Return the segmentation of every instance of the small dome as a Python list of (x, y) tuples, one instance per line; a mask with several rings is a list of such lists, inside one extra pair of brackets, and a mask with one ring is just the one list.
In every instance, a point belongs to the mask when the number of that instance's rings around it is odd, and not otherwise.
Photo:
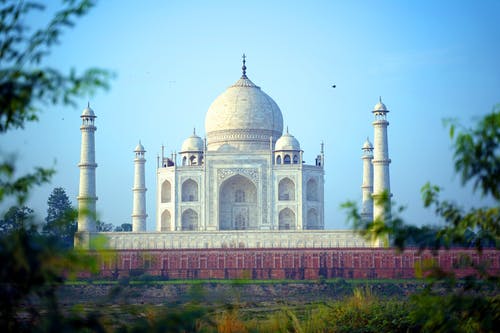
[(386, 107), (384, 103), (382, 102), (381, 97), (379, 97), (379, 101), (374, 107), (373, 112), (389, 112), (389, 111)]
[(91, 108), (89, 103), (86, 108), (83, 111), (81, 117), (89, 117), (96, 118), (96, 117), (93, 110)]
[(193, 132), (193, 134), (184, 141), (181, 148), (181, 153), (184, 152), (203, 151), (204, 144), (202, 139)]
[(283, 135), (276, 141), (275, 150), (277, 151), (288, 150), (292, 150), (296, 151), (300, 150), (300, 145), (298, 141), (295, 137), (288, 133), (288, 129), (287, 132)]
[(134, 152), (145, 152), (144, 146), (142, 145), (140, 141), (139, 142), (139, 143), (134, 150)]
[(371, 143), (368, 138), (367, 138), (363, 145), (363, 148), (361, 149), (366, 150), (373, 150), (373, 145)]

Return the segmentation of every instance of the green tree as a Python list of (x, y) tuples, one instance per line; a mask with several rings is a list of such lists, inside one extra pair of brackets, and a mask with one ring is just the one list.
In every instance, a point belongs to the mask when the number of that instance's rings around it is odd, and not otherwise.
[[(473, 183), (474, 194), (479, 190), (481, 195), (493, 198), (494, 204), (490, 207), (471, 208), (467, 210), (454, 202), (440, 199), (440, 187), (426, 183), (421, 190), (425, 207), (433, 208), (435, 213), (444, 223), (439, 226), (430, 226), (418, 227), (406, 224), (397, 213), (393, 214), (394, 218), (389, 221), (362, 221), (355, 204), (350, 202), (343, 205), (348, 211), (348, 219), (367, 237), (391, 236), (394, 245), (401, 250), (410, 245), (417, 245), (421, 250), (447, 248), (458, 245), (475, 247), (480, 254), (486, 245), (500, 250), (500, 106), (495, 106), (493, 111), (469, 128), (454, 123), (448, 123), (453, 144), (453, 160), (456, 172), (460, 175), (463, 184)], [(500, 297), (491, 295), (491, 290), (497, 293), (500, 288), (498, 272), (488, 271), (488, 262), (475, 263), (471, 258), (463, 257), (459, 268), (469, 268), (474, 271), (458, 285), (453, 272), (445, 272), (437, 267), (431, 267), (429, 289), (412, 297), (411, 319), (415, 325), (425, 332), (494, 332), (500, 325)], [(433, 287), (435, 282), (443, 283), (448, 287), (445, 294), (442, 290), (436, 291)]]
[(113, 224), (109, 223), (106, 223), (102, 221), (98, 220), (96, 222), (96, 230), (99, 232), (108, 232), (113, 230)]
[[(463, 184), (472, 182), (475, 190), (480, 189), (483, 195), (490, 195), (498, 202), (500, 202), (500, 108), (500, 104), (493, 108), (492, 112), (480, 120), (475, 128), (466, 128), (456, 122), (450, 122), (450, 135), (454, 142), (454, 164), (456, 172), (461, 176), (461, 180)], [(457, 134), (457, 127), (459, 131)]]
[(33, 210), (25, 206), (22, 207), (12, 206), (4, 215), (0, 222), (0, 234), (6, 234), (24, 227), (30, 224), (33, 218)]
[[(27, 122), (36, 121), (42, 110), (54, 105), (74, 106), (78, 96), (93, 93), (96, 89), (107, 88), (112, 73), (98, 68), (91, 68), (79, 73), (75, 68), (65, 72), (44, 63), (53, 47), (57, 45), (63, 32), (74, 25), (76, 19), (86, 15), (94, 5), (94, 0), (66, 0), (45, 26), (35, 29), (30, 24), (32, 17), (46, 8), (43, 4), (30, 1), (0, 0), (0, 135), (14, 128), (23, 128)], [(98, 315), (88, 316), (82, 315), (72, 316), (60, 310), (55, 290), (76, 271), (81, 270), (83, 264), (86, 271), (92, 270), (91, 258), (76, 254), (73, 250), (61, 248), (52, 238), (37, 232), (37, 224), (27, 220), (9, 232), (0, 233), (0, 326), (3, 332), (65, 332), (92, 331), (104, 331), (98, 320)], [(17, 176), (14, 160), (3, 152), (0, 162), (0, 203), (9, 198), (16, 199), (18, 207), (22, 207), (33, 187), (50, 181), (53, 170), (39, 167), (25, 175)], [(27, 210), (11, 211), (17, 219), (26, 217)]]
[(113, 230), (116, 232), (128, 232), (132, 231), (132, 224), (130, 223), (124, 223), (119, 226), (118, 226)]
[(44, 233), (57, 239), (63, 247), (70, 248), (73, 246), (74, 235), (77, 229), (76, 215), (77, 216), (75, 209), (72, 207), (71, 202), (65, 191), (61, 186), (53, 189), (48, 199), (47, 204), (48, 205), (47, 214), (43, 228)]

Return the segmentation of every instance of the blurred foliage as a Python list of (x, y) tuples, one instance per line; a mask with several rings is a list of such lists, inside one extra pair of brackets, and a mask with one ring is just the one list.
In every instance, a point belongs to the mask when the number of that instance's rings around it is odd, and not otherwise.
[(38, 120), (38, 115), (45, 106), (54, 104), (75, 105), (77, 97), (93, 92), (100, 88), (109, 88), (108, 82), (112, 74), (105, 70), (97, 68), (89, 68), (79, 75), (75, 69), (70, 69), (68, 73), (64, 73), (53, 67), (46, 66), (42, 63), (50, 53), (51, 49), (60, 42), (60, 38), (65, 30), (74, 26), (75, 20), (87, 14), (94, 5), (94, 1), (86, 0), (66, 0), (62, 9), (56, 12), (50, 21), (44, 26), (34, 30), (28, 25), (30, 16), (45, 9), (45, 4), (29, 1), (22, 1), (2, 0), (0, 10), (0, 58), (2, 65), (0, 69), (0, 133), (13, 128), (23, 128), (26, 122)]
[(20, 206), (24, 205), (31, 190), (35, 187), (49, 182), (55, 170), (36, 167), (33, 172), (16, 178), (15, 171), (15, 166), (11, 158), (7, 157), (2, 161), (0, 161), (0, 202), (3, 202), (5, 199), (13, 197), (18, 205)]
[(62, 314), (56, 295), (56, 290), (68, 278), (74, 277), (79, 271), (90, 271), (95, 267), (93, 258), (63, 247), (51, 237), (39, 233), (35, 224), (30, 221), (24, 220), (13, 229), (0, 235), (0, 259), (2, 263), (0, 267), (0, 327), (4, 328), (4, 332), (53, 332), (55, 327), (62, 327), (69, 318)]
[(456, 121), (446, 119), (445, 124), (449, 126), (450, 136), (454, 141), (454, 164), (456, 172), (461, 176), (461, 180), (463, 184), (472, 182), (475, 190), (480, 190), (483, 195), (491, 195), (498, 203), (500, 200), (500, 104), (494, 107), (491, 113), (480, 119), (474, 128), (465, 127)]
[[(52, 48), (59, 44), (64, 31), (74, 26), (76, 20), (87, 14), (94, 5), (94, 0), (65, 0), (58, 10), (46, 24), (36, 28), (30, 26), (33, 16), (45, 11), (45, 4), (32, 1), (0, 0), (0, 134), (15, 128), (23, 128), (27, 122), (36, 121), (40, 113), (49, 106), (57, 105), (75, 106), (78, 97), (88, 94), (92, 94), (98, 89), (108, 89), (113, 73), (99, 68), (89, 68), (80, 74), (73, 68), (63, 72), (54, 67), (46, 66), (44, 62), (51, 52)], [(36, 186), (49, 182), (55, 170), (38, 167), (32, 172), (21, 176), (17, 175), (12, 156), (3, 156), (0, 162), (0, 202), (12, 196), (20, 207), (24, 204), (31, 189)]]
[(24, 206), (23, 207), (11, 206), (0, 221), (0, 234), (2, 235), (7, 234), (15, 230), (17, 230), (30, 223), (34, 217), (33, 214), (34, 211), (31, 208)]
[[(78, 272), (93, 271), (95, 267), (93, 258), (68, 248), (56, 240), (57, 232), (51, 232), (54, 226), (65, 228), (74, 221), (74, 211), (62, 209), (54, 214), (49, 211), (47, 223), (50, 227), (45, 234), (39, 234), (38, 227), (42, 224), (35, 221), (32, 210), (24, 206), (29, 194), (34, 187), (49, 182), (55, 170), (37, 167), (30, 173), (21, 176), (16, 174), (15, 159), (2, 152), (0, 164), (0, 202), (15, 201), (16, 205), (8, 210), (1, 221), (0, 248), (0, 326), (2, 332), (53, 332), (104, 331), (95, 314), (81, 316), (77, 313), (70, 315), (63, 313), (57, 301), (56, 291), (59, 286)], [(36, 121), (42, 110), (55, 104), (75, 106), (76, 98), (102, 88), (107, 89), (112, 74), (104, 69), (90, 68), (79, 74), (74, 68), (65, 73), (44, 63), (52, 48), (59, 43), (63, 32), (74, 25), (75, 20), (87, 14), (94, 4), (91, 0), (66, 0), (46, 25), (39, 28), (30, 27), (33, 17), (45, 9), (45, 4), (29, 1), (0, 0), (0, 135), (14, 128), (23, 128), (27, 122)]]
[[(443, 221), (442, 225), (423, 226), (421, 227), (408, 224), (399, 216), (405, 207), (400, 207), (390, 213), (391, 219), (384, 221), (377, 219), (370, 221), (363, 220), (356, 203), (351, 201), (342, 204), (342, 208), (346, 210), (348, 220), (352, 226), (368, 239), (374, 239), (390, 236), (391, 244), (402, 250), (407, 246), (416, 246), (422, 249), (428, 249), (437, 250), (442, 248), (459, 247), (476, 247), (479, 251), (484, 247), (490, 247), (500, 248), (500, 107), (498, 106), (470, 129), (461, 126), (454, 122), (450, 125), (450, 134), (453, 141), (454, 159), (455, 170), (460, 174), (463, 184), (474, 182), (474, 191), (481, 190), (481, 195), (489, 196), (496, 202), (492, 207), (472, 208), (466, 211), (457, 203), (445, 200), (440, 200), (439, 195), (442, 189), (438, 186), (428, 183), (423, 186), (421, 190), (424, 207), (433, 209), (437, 217)], [(393, 204), (389, 205), (390, 197), (389, 193), (385, 193), (375, 198), (375, 204), (382, 205), (386, 207), (397, 207)]]
[[(31, 189), (50, 180), (54, 171), (38, 168), (30, 174), (16, 178), (14, 164), (6, 159), (0, 165), (0, 202), (14, 196), (18, 205), (7, 211), (0, 224), (0, 326), (3, 332), (348, 332), (492, 332), (500, 326), (499, 298), (486, 295), (482, 292), (489, 281), (498, 287), (498, 278), (465, 258), (459, 265), (474, 266), (478, 273), (457, 284), (453, 275), (432, 264), (433, 277), (448, 284), (450, 288), (436, 290), (431, 283), (425, 291), (414, 296), (408, 301), (380, 300), (367, 289), (355, 289), (352, 296), (340, 302), (313, 305), (300, 313), (284, 306), (258, 319), (244, 317), (241, 306), (209, 307), (198, 304), (204, 293), (197, 284), (187, 295), (192, 299), (188, 303), (154, 307), (146, 305), (114, 313), (99, 303), (80, 304), (68, 309), (60, 303), (57, 292), (62, 283), (85, 271), (91, 276), (97, 268), (93, 252), (82, 253), (67, 247), (65, 242), (57, 241), (58, 233), (73, 224), (76, 216), (60, 190), (56, 201), (50, 198), (46, 232), (39, 234), (30, 209), (23, 205)], [(42, 64), (53, 46), (59, 43), (62, 32), (93, 7), (93, 1), (67, 0), (46, 26), (32, 31), (26, 23), (28, 16), (45, 8), (36, 2), (0, 0), (0, 61), (0, 134), (14, 128), (23, 128), (26, 122), (37, 120), (43, 107), (55, 104), (74, 105), (77, 97), (100, 88), (107, 88), (111, 74), (105, 70), (92, 68), (79, 74), (72, 68), (68, 74)], [(362, 221), (355, 205), (351, 203), (345, 205), (356, 228), (372, 240), (391, 236), (395, 245), (401, 249), (409, 245), (435, 249), (457, 245), (475, 246), (479, 251), (486, 246), (499, 247), (499, 217), (498, 206), (465, 211), (453, 203), (439, 200), (439, 187), (428, 184), (422, 190), (425, 205), (432, 208), (445, 222), (443, 227), (416, 227), (406, 225), (399, 215), (402, 209), (396, 210), (389, 221)], [(454, 123), (449, 127), (454, 144), (455, 169), (461, 175), (463, 183), (473, 182), (474, 188), (500, 202), (499, 157), (500, 113), (498, 107), (472, 129), (460, 128)], [(129, 281), (116, 288), (109, 296), (111, 300), (119, 294)], [(389, 194), (375, 198), (388, 207)], [(103, 223), (103, 229), (110, 229), (109, 225)]]
[(419, 327), (421, 332), (465, 332), (469, 333), (482, 332), (497, 332), (500, 324), (500, 296), (486, 297), (481, 295), (461, 294), (450, 293), (443, 295), (437, 295), (434, 293), (413, 294), (411, 301), (412, 306), (411, 310), (408, 314), (409, 320)]
[[(348, 219), (357, 231), (369, 239), (389, 236), (393, 245), (400, 251), (409, 246), (415, 246), (422, 250), (429, 249), (433, 251), (455, 247), (475, 248), (480, 255), (484, 247), (500, 249), (500, 106), (496, 106), (491, 113), (486, 115), (470, 128), (459, 125), (456, 121), (446, 123), (450, 128), (450, 134), (453, 144), (453, 159), (455, 170), (461, 177), (462, 184), (473, 183), (473, 191), (493, 199), (494, 203), (491, 207), (471, 208), (467, 210), (454, 202), (440, 199), (441, 187), (427, 183), (421, 189), (424, 206), (433, 209), (442, 224), (430, 226), (417, 226), (406, 224), (400, 216), (402, 208), (392, 213), (392, 218), (386, 221), (366, 221), (361, 218), (357, 206), (353, 201), (342, 204), (348, 215)], [(416, 274), (428, 277), (431, 282), (424, 292), (418, 293), (411, 298), (410, 320), (424, 332), (494, 332), (500, 325), (499, 298), (488, 296), (487, 290), (499, 290), (499, 273), (488, 269), (490, 264), (486, 261), (475, 262), (471, 257), (463, 256), (454, 267), (458, 269), (470, 269), (471, 273), (462, 280), (457, 279), (453, 271), (443, 271), (435, 261), (427, 262), (424, 267), (416, 267)], [(448, 287), (444, 293), (433, 288), (436, 282), (444, 282)], [(389, 205), (390, 196), (386, 192), (379, 203), (375, 197), (375, 204)]]

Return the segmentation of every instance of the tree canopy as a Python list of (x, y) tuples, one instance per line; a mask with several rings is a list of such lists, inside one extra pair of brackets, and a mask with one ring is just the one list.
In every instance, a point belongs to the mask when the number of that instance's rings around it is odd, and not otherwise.
[[(79, 255), (68, 248), (64, 249), (51, 237), (37, 232), (38, 222), (31, 220), (31, 210), (23, 206), (33, 187), (50, 181), (55, 170), (38, 167), (27, 175), (16, 175), (16, 168), (11, 159), (3, 156), (0, 162), (0, 204), (7, 199), (15, 199), (17, 206), (10, 209), (2, 220), (2, 231), (8, 231), (0, 234), (0, 325), (5, 332), (47, 332), (62, 331), (75, 332), (85, 327), (96, 327), (96, 318), (64, 315), (57, 302), (56, 288), (76, 270), (82, 269), (82, 263), (87, 271), (91, 270), (91, 258)], [(44, 10), (46, 5), (32, 1), (0, 0), (0, 136), (13, 128), (23, 128), (26, 123), (37, 120), (42, 110), (53, 105), (74, 106), (76, 98), (93, 92), (97, 89), (108, 88), (112, 73), (98, 68), (89, 68), (80, 73), (75, 69), (64, 72), (54, 67), (46, 66), (46, 60), (53, 47), (57, 45), (63, 32), (74, 25), (77, 19), (87, 14), (94, 5), (94, 0), (66, 0), (45, 26), (32, 30), (30, 17)], [(53, 207), (49, 209), (47, 219), (48, 232), (52, 232), (54, 226), (71, 229), (74, 216), (65, 209), (69, 204), (60, 191), (50, 203)]]
[(124, 223), (119, 226), (116, 226), (114, 230), (114, 231), (119, 232), (128, 232), (132, 231), (132, 224), (130, 223)]
[(77, 215), (76, 211), (72, 206), (69, 198), (63, 188), (59, 187), (53, 189), (47, 201), (48, 208), (47, 209), (47, 214), (43, 228), (44, 233), (53, 237), (58, 240), (64, 247), (69, 248), (73, 247), (73, 243), (74, 235), (77, 229), (77, 224), (76, 219)]
[[(422, 250), (428, 249), (435, 250), (456, 246), (476, 248), (479, 255), (485, 246), (500, 249), (500, 106), (495, 106), (491, 113), (483, 117), (470, 128), (461, 125), (456, 122), (448, 123), (453, 150), (453, 161), (456, 172), (460, 175), (462, 184), (473, 183), (473, 193), (494, 198), (493, 206), (465, 209), (456, 202), (440, 199), (441, 187), (427, 183), (421, 189), (424, 206), (433, 209), (441, 223), (431, 226), (416, 226), (405, 223), (398, 212), (393, 212), (390, 221), (363, 221), (354, 202), (348, 202), (342, 206), (348, 210), (348, 218), (363, 235), (371, 239), (390, 235), (393, 245), (401, 251), (407, 246), (417, 246)], [(409, 317), (425, 332), (493, 332), (498, 324), (499, 297), (490, 297), (489, 291), (499, 289), (499, 274), (488, 270), (488, 259), (476, 262), (470, 257), (460, 259), (459, 268), (468, 268), (471, 272), (464, 281), (458, 284), (453, 272), (444, 271), (436, 264), (429, 265), (427, 273), (432, 282), (423, 292), (415, 294), (411, 299), (412, 309)], [(447, 286), (445, 292), (433, 289), (435, 281)], [(384, 200), (390, 200), (390, 196), (386, 194)]]
[(21, 207), (15, 206), (11, 206), (0, 221), (0, 234), (6, 234), (19, 229), (27, 226), (31, 224), (33, 217), (33, 210), (30, 208), (25, 206)]

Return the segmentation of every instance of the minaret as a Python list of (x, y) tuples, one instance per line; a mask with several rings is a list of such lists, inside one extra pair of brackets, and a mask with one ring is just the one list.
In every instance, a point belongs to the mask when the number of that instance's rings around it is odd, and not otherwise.
[(146, 231), (146, 200), (145, 195), (146, 191), (145, 182), (145, 163), (146, 161), (144, 157), (145, 152), (144, 148), (140, 142), (135, 149), (134, 170), (133, 204), (132, 221), (132, 232), (142, 232)]
[(363, 154), (362, 158), (363, 162), (363, 168), (362, 193), (362, 206), (361, 217), (363, 221), (369, 222), (373, 221), (373, 201), (372, 197), (373, 189), (373, 167), (372, 163), (373, 157), (373, 147), (368, 138), (367, 138), (362, 148)]
[(89, 104), (83, 111), (81, 116), (82, 120), (81, 131), (82, 135), (81, 146), (81, 157), (78, 166), (80, 169), (80, 174), (79, 193), (77, 198), (78, 202), (78, 232), (96, 232), (96, 203), (97, 199), (96, 192), (96, 169), (97, 165), (95, 162), (95, 139), (94, 134), (96, 130), (94, 123), (96, 117)]
[[(374, 151), (372, 163), (374, 176), (373, 181), (373, 198), (375, 202), (373, 212), (374, 218), (383, 221), (387, 221), (391, 218), (390, 209), (390, 203), (391, 197), (390, 186), (389, 165), (391, 161), (389, 158), (387, 132), (387, 127), (389, 123), (386, 118), (387, 114), (389, 111), (379, 97), (379, 102), (375, 106), (373, 112), (375, 119), (373, 123), (374, 129)], [(377, 205), (377, 199), (381, 197), (385, 192), (388, 196), (383, 203)]]

